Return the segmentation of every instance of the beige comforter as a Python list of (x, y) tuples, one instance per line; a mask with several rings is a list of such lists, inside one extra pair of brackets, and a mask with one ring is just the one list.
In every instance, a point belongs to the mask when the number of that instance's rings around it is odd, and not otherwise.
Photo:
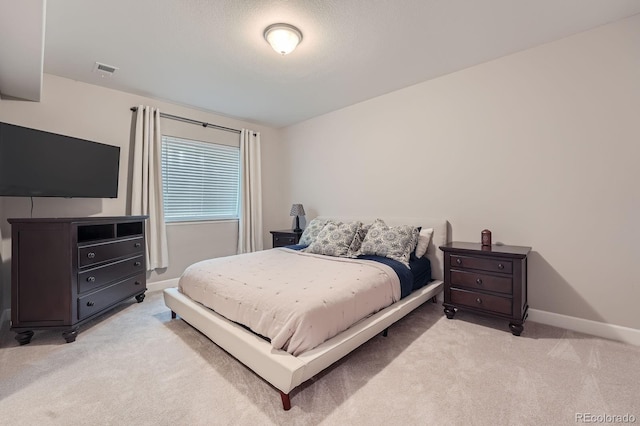
[(247, 326), (256, 333), (269, 338), (273, 347), (297, 355), (314, 347), (345, 330), (358, 321), (376, 312), (400, 299), (400, 281), (391, 267), (373, 261), (333, 257), (304, 253), (284, 248), (278, 248), (263, 251), (202, 261), (187, 268), (179, 282), (180, 291), (194, 300), (210, 308), (230, 320)]

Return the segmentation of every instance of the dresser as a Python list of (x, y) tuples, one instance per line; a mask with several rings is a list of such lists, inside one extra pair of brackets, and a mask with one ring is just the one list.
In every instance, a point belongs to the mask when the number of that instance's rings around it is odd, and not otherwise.
[(444, 253), (445, 260), (444, 293), (444, 311), (447, 318), (452, 319), (458, 309), (466, 310), (507, 320), (512, 334), (518, 336), (522, 333), (528, 310), (527, 293), (527, 258), (531, 247), (501, 245), (483, 246), (479, 243), (461, 242), (451, 242), (439, 247)]
[(145, 221), (148, 216), (125, 216), (117, 217), (10, 219), (12, 243), (11, 278), (11, 329), (17, 333), (16, 340), (23, 345), (30, 342), (35, 329), (63, 329), (62, 335), (68, 343), (75, 341), (79, 326), (107, 311), (126, 299), (133, 297), (140, 303), (144, 300), (146, 287), (145, 238)]
[(274, 248), (279, 247), (298, 244), (303, 231), (285, 230), (278, 230), (276, 231), (269, 231), (272, 235), (272, 245)]

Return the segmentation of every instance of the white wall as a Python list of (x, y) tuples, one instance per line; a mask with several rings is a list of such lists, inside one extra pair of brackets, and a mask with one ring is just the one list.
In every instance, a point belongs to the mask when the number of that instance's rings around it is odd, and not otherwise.
[(482, 228), (493, 230), (493, 241), (533, 247), (529, 265), (529, 303), (535, 309), (640, 329), (637, 304), (640, 299), (640, 280), (634, 268), (640, 254), (640, 190), (640, 15), (366, 101), (285, 129), (283, 138), (290, 180), (289, 198), (302, 202), (309, 214), (437, 216), (449, 219), (454, 240), (479, 241)]
[[(127, 196), (130, 190), (129, 150), (135, 116), (129, 108), (140, 104), (158, 107), (164, 112), (233, 128), (248, 128), (261, 133), (262, 149), (265, 242), (270, 246), (269, 229), (282, 225), (282, 220), (289, 220), (287, 202), (282, 202), (281, 182), (282, 174), (278, 164), (280, 156), (279, 130), (156, 100), (74, 81), (56, 76), (45, 74), (41, 102), (1, 99), (0, 104), (0, 121), (90, 140), (121, 147), (119, 190), (117, 199), (82, 199), (34, 198), (33, 217), (80, 216), (114, 216), (127, 214)], [(177, 224), (168, 226), (168, 236), (170, 267), (160, 274), (153, 273), (150, 277), (150, 282), (178, 277), (187, 265), (206, 258), (235, 254), (237, 242), (237, 221), (225, 221), (217, 223)], [(0, 197), (0, 223), (2, 271), (0, 275), (0, 311), (10, 306), (10, 227), (6, 219), (12, 217), (30, 217), (30, 198), (10, 197)], [(163, 119), (163, 125), (171, 135), (206, 140), (217, 140), (221, 138), (226, 142), (237, 135)], [(276, 223), (272, 225), (272, 217), (276, 217)]]

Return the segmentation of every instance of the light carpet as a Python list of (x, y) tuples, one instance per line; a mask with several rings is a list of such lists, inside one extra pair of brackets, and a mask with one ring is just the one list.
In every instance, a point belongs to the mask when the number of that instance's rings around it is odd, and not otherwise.
[(578, 416), (633, 416), (640, 424), (640, 348), (527, 321), (522, 337), (511, 336), (505, 321), (459, 312), (454, 320), (446, 320), (440, 305), (427, 303), (390, 328), (388, 337), (378, 336), (291, 393), (292, 410), (283, 412), (279, 392), (179, 318), (172, 320), (159, 292), (152, 292), (143, 303), (125, 302), (109, 313), (81, 327), (76, 342), (66, 345), (59, 332), (37, 331), (31, 343), (20, 347), (5, 322), (0, 332), (0, 424), (15, 425), (459, 425), (574, 425)]

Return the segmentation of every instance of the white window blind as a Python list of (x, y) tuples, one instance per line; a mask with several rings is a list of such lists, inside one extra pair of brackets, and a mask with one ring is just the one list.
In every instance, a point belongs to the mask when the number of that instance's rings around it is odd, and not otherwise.
[(239, 147), (203, 142), (168, 136), (162, 136), (162, 172), (165, 222), (173, 222), (230, 219), (237, 219), (239, 207)]

